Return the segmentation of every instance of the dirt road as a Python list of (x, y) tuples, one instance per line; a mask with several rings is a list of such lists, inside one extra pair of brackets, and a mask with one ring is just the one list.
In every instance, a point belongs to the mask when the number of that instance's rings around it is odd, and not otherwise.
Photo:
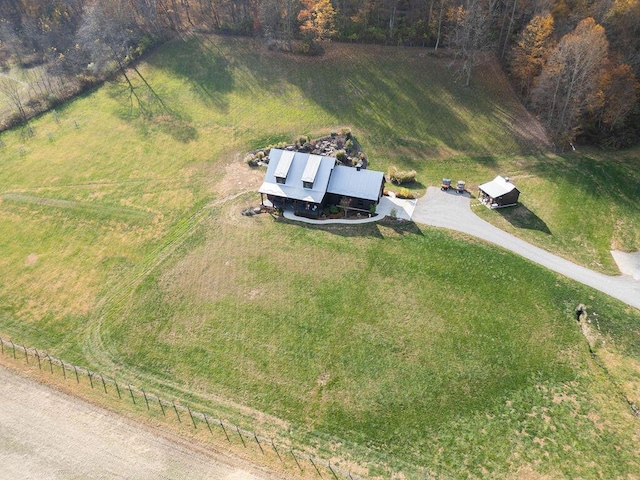
[(235, 459), (220, 456), (216, 458), (191, 449), (187, 445), (168, 440), (110, 412), (16, 374), (0, 366), (0, 478), (33, 479), (182, 479), (197, 480), (201, 479), (254, 480), (275, 478)]
[(596, 289), (624, 302), (629, 305), (640, 309), (640, 281), (636, 280), (629, 276), (609, 276), (598, 273), (573, 263), (530, 244), (512, 235), (501, 230), (476, 216), (471, 210), (469, 194), (461, 195), (456, 193), (444, 192), (435, 187), (429, 187), (425, 196), (419, 199), (412, 216), (412, 220), (419, 223), (456, 230), (482, 239), (500, 246), (558, 273)]

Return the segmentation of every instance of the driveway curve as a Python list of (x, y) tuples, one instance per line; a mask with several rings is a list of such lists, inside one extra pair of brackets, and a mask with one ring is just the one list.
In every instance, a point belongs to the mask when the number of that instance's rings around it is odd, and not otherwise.
[(502, 247), (560, 274), (607, 294), (633, 307), (640, 309), (640, 282), (629, 276), (609, 276), (593, 271), (550, 253), (518, 238), (494, 226), (475, 215), (470, 208), (470, 196), (466, 194), (462, 195), (452, 192), (442, 192), (438, 187), (429, 187), (425, 196), (419, 199), (413, 212), (412, 220), (418, 223), (459, 231), (479, 238)]

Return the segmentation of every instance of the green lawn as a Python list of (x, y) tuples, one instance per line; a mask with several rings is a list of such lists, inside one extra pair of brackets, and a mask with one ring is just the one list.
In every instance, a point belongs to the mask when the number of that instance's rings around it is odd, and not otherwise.
[[(640, 354), (638, 312), (496, 248), (456, 235), (414, 225), (310, 228), (265, 216), (242, 218), (239, 211), (260, 201), (254, 187), (262, 174), (241, 163), (245, 151), (305, 134), (320, 136), (345, 125), (353, 130), (377, 170), (393, 165), (418, 170), (418, 194), (444, 176), (466, 179), (471, 189), (499, 173), (511, 176), (522, 191), (522, 208), (513, 213), (478, 210), (485, 218), (535, 243), (596, 269), (614, 272), (608, 248), (637, 249), (640, 227), (637, 201), (640, 181), (634, 152), (618, 155), (589, 152), (559, 156), (544, 153), (530, 118), (495, 69), (485, 69), (473, 90), (456, 84), (446, 61), (426, 55), (424, 50), (355, 45), (331, 45), (325, 57), (302, 57), (269, 52), (248, 39), (214, 37), (166, 44), (138, 66), (154, 93), (135, 80), (147, 115), (130, 105), (126, 84), (113, 81), (57, 110), (59, 122), (49, 113), (32, 122), (34, 136), (20, 129), (2, 134), (0, 196), (0, 334), (102, 372), (185, 401), (200, 409), (318, 452), (322, 457), (352, 460), (384, 478), (402, 470), (410, 479), (428, 472), (457, 478), (538, 474), (558, 478), (616, 478), (639, 472), (638, 425), (616, 389), (632, 392)], [(600, 314), (598, 335), (615, 349), (601, 350), (622, 365), (612, 382), (594, 362), (572, 312), (581, 301)]]

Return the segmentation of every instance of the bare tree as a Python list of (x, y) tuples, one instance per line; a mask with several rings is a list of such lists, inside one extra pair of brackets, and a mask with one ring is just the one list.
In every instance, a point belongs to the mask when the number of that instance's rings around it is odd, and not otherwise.
[(455, 10), (454, 17), (455, 26), (450, 44), (457, 50), (457, 58), (459, 59), (460, 71), (465, 81), (465, 86), (470, 86), (473, 69), (482, 62), (487, 52), (493, 48), (490, 32), (495, 0), (467, 0), (464, 5)]
[(135, 21), (131, 10), (120, 0), (104, 0), (86, 7), (81, 26), (77, 32), (78, 42), (85, 48), (92, 62), (89, 67), (99, 73), (104, 74), (115, 67), (121, 73), (129, 88), (129, 98), (133, 109), (134, 100), (143, 113), (149, 113), (144, 103), (137, 93), (136, 89), (127, 72), (126, 63), (128, 57), (140, 34), (136, 27)]
[(600, 80), (601, 70), (607, 58), (608, 44), (603, 27), (597, 24), (592, 17), (581, 21), (574, 30), (563, 37), (558, 45), (551, 53), (549, 59), (543, 69), (533, 93), (533, 100), (538, 110), (546, 119), (547, 126), (563, 143), (571, 141), (575, 137), (579, 124), (579, 119), (583, 111), (589, 108), (589, 104), (597, 100), (596, 94)]
[(26, 88), (26, 85), (21, 82), (5, 76), (0, 76), (0, 92), (16, 110), (23, 121), (27, 121), (27, 117), (23, 101), (23, 92)]

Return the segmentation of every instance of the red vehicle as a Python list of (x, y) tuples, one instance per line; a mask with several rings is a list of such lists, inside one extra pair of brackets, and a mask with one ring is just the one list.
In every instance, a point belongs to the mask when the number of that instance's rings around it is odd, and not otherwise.
[(448, 191), (451, 187), (451, 179), (447, 178), (443, 178), (442, 181), (441, 186), (441, 190), (444, 191)]

